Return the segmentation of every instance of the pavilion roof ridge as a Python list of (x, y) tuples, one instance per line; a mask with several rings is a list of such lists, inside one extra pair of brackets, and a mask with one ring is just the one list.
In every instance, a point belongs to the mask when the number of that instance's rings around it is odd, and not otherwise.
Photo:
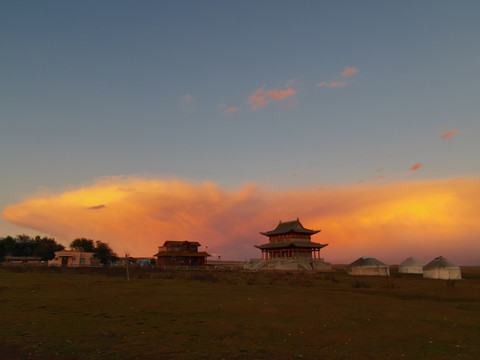
[(309, 229), (305, 228), (301, 223), (297, 216), (297, 219), (292, 221), (287, 221), (285, 222), (281, 220), (275, 229), (265, 232), (260, 232), (260, 234), (267, 236), (271, 236), (285, 234), (292, 232), (297, 233), (314, 235), (322, 230), (317, 230)]

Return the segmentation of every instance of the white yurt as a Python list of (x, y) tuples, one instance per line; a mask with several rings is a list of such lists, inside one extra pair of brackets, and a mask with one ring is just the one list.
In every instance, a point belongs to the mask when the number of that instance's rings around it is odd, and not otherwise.
[(349, 275), (357, 275), (380, 276), (390, 276), (389, 266), (374, 258), (370, 256), (364, 256), (351, 263), (348, 267), (347, 271)]
[(414, 257), (408, 257), (408, 258), (404, 260), (400, 265), (399, 263), (399, 273), (421, 274), (423, 273), (423, 268), (425, 264), (425, 263), (418, 259)]
[(439, 256), (423, 267), (423, 277), (426, 278), (437, 279), (452, 280), (456, 280), (461, 279), (461, 272), (460, 267), (452, 263), (445, 258), (441, 256)]

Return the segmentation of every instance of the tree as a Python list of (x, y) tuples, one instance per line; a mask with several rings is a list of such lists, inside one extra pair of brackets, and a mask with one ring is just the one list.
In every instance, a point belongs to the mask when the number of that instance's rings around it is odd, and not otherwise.
[(62, 250), (65, 248), (63, 245), (59, 244), (52, 238), (36, 236), (34, 240), (35, 248), (33, 254), (34, 256), (41, 257), (41, 261), (47, 261), (53, 259), (55, 256), (55, 252)]
[(14, 256), (19, 256), (23, 257), (30, 256), (40, 257), (44, 261), (53, 259), (55, 251), (58, 251), (64, 249), (63, 245), (59, 244), (52, 238), (36, 236), (34, 239), (27, 235), (23, 234), (15, 237), (9, 236), (0, 239), (0, 261), (3, 261), (5, 257), (9, 255)]
[(15, 239), (11, 236), (6, 236), (8, 237), (2, 238), (0, 240), (0, 261), (3, 261), (6, 256), (8, 255), (12, 255), (14, 252), (16, 243)]
[(35, 245), (34, 240), (27, 235), (23, 234), (21, 235), (17, 235), (15, 241), (15, 246), (12, 254), (10, 255), (17, 256), (33, 256), (34, 249)]
[(95, 258), (99, 259), (102, 264), (105, 265), (112, 261), (115, 261), (117, 258), (117, 256), (110, 247), (108, 243), (105, 243), (101, 241), (96, 241), (95, 243), (94, 256)]
[(95, 246), (94, 241), (89, 239), (83, 238), (76, 238), (75, 240), (70, 243), (70, 248), (78, 251), (87, 252), (95, 252)]

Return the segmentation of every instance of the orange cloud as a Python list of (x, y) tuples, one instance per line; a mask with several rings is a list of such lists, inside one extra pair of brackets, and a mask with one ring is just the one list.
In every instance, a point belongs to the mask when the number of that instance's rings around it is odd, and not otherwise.
[(358, 71), (359, 70), (351, 67), (346, 67), (344, 71), (341, 74), (342, 77), (347, 78), (348, 78), (353, 75), (357, 73)]
[(263, 89), (261, 88), (255, 91), (254, 91), (252, 95), (251, 95), (246, 103), (251, 105), (252, 103), (251, 108), (255, 110), (259, 108), (260, 107), (266, 106), (269, 102), (270, 101), (265, 98), (265, 93)]
[(342, 87), (346, 86), (347, 83), (343, 81), (344, 82), (339, 82), (335, 81), (333, 82), (332, 82), (327, 85), (329, 88), (338, 87)]
[[(480, 178), (462, 178), (385, 184), (381, 182), (360, 185), (274, 190), (253, 185), (246, 185), (236, 190), (227, 190), (214, 183), (198, 183), (180, 180), (131, 178), (103, 178), (90, 185), (55, 194), (39, 194), (4, 209), (2, 216), (8, 222), (53, 236), (65, 245), (80, 236), (107, 241), (119, 255), (128, 249), (134, 256), (152, 256), (165, 240), (187, 240), (198, 241), (211, 252), (221, 254), (223, 258), (241, 260), (261, 256), (253, 245), (267, 242), (258, 232), (274, 229), (280, 219), (289, 220), (299, 217), (306, 227), (323, 230), (312, 241), (330, 244), (322, 252), (322, 258), (335, 263), (348, 263), (367, 253), (389, 263), (398, 263), (408, 256), (416, 256), (426, 262), (441, 254), (458, 263), (480, 265), (479, 217), (480, 207)], [(92, 212), (100, 204), (105, 205)]]
[[(317, 87), (321, 87), (325, 86), (329, 88), (342, 87), (346, 86), (348, 82), (344, 81), (334, 81), (327, 83), (326, 81), (322, 81), (322, 82), (316, 84)], [(351, 67), (346, 67), (342, 73), (340, 74), (344, 80), (345, 80), (358, 73), (358, 69)]]
[(415, 163), (415, 164), (411, 166), (410, 170), (412, 171), (416, 171), (417, 170), (424, 165), (421, 163)]
[(231, 107), (227, 109), (223, 112), (223, 114), (227, 114), (234, 113), (240, 110), (240, 108), (238, 107)]
[[(285, 90), (277, 90), (277, 89), (265, 91), (261, 88), (253, 92), (246, 103), (251, 104), (251, 108), (255, 110), (261, 107), (265, 106), (272, 101), (280, 101), (290, 97), (294, 97), (296, 95), (296, 91), (292, 88), (289, 88)], [(290, 103), (290, 108), (292, 105)]]
[(459, 131), (455, 129), (449, 131), (448, 132), (443, 134), (442, 137), (444, 139), (449, 139)]
[(294, 96), (296, 93), (296, 91), (294, 89), (290, 88), (282, 91), (276, 90), (271, 90), (266, 92), (267, 95), (275, 101), (283, 100), (284, 99), (288, 97)]

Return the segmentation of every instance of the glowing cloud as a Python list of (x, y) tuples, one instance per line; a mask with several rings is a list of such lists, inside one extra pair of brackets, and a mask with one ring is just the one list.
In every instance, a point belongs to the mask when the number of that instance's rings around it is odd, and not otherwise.
[(410, 167), (410, 169), (411, 171), (415, 171), (422, 167), (424, 165), (421, 163), (416, 163)]
[[(251, 105), (251, 109), (255, 110), (268, 104), (272, 101), (280, 101), (285, 99), (290, 98), (295, 96), (297, 92), (293, 88), (289, 88), (284, 90), (279, 90), (277, 89), (265, 91), (263, 88), (261, 88), (253, 92), (246, 103)], [(288, 108), (296, 105), (296, 101), (294, 99), (287, 107)]]
[(240, 110), (240, 108), (238, 107), (231, 107), (227, 109), (222, 113), (225, 114), (229, 114), (234, 113)]
[[(268, 241), (259, 232), (273, 229), (280, 219), (291, 220), (298, 216), (306, 227), (323, 230), (320, 234), (314, 236), (313, 241), (330, 244), (322, 252), (322, 258), (335, 263), (348, 263), (367, 253), (389, 263), (398, 263), (408, 256), (415, 255), (426, 262), (439, 255), (445, 255), (454, 262), (466, 264), (480, 264), (480, 243), (477, 238), (480, 231), (480, 178), (451, 179), (384, 184), (380, 183), (337, 187), (316, 187), (300, 189), (273, 190), (250, 184), (236, 190), (226, 190), (213, 183), (196, 183), (183, 180), (128, 178), (103, 178), (90, 185), (56, 194), (37, 194), (17, 204), (6, 207), (2, 214), (4, 219), (13, 224), (46, 233), (67, 245), (77, 236), (107, 241), (119, 255), (128, 249), (133, 256), (152, 256), (165, 240), (187, 240), (198, 241), (212, 253), (220, 253), (223, 258), (240, 260), (260, 256), (259, 251), (252, 246)], [(102, 210), (92, 211), (92, 204), (103, 204)]]
[(327, 85), (329, 88), (338, 87), (343, 87), (347, 85), (347, 83), (343, 81), (344, 82), (339, 82), (335, 81), (333, 82), (332, 82)]
[(283, 100), (284, 99), (288, 97), (294, 96), (296, 93), (296, 91), (294, 89), (290, 88), (282, 91), (278, 90), (271, 90), (266, 92), (266, 95), (275, 101)]
[(351, 67), (346, 67), (342, 73), (340, 74), (343, 79), (343, 81), (333, 81), (329, 82), (323, 81), (319, 83), (316, 84), (317, 87), (326, 87), (330, 88), (343, 87), (347, 85), (347, 84), (346, 80), (357, 73), (358, 73), (359, 70), (355, 68)]
[(449, 131), (448, 132), (443, 134), (441, 137), (444, 139), (449, 139), (459, 131), (455, 129)]
[(246, 103), (251, 105), (252, 103), (251, 108), (255, 110), (261, 107), (266, 106), (269, 102), (270, 101), (265, 98), (265, 91), (261, 88), (255, 91), (254, 91), (252, 95), (251, 95)]
[(344, 71), (341, 74), (341, 76), (345, 78), (345, 79), (350, 77), (358, 72), (358, 69), (357, 69), (350, 67), (346, 67)]

